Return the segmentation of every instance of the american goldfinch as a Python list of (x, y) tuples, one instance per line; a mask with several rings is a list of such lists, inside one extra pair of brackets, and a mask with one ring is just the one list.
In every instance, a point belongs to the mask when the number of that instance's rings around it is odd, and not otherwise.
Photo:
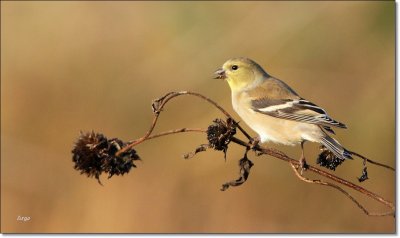
[(234, 58), (225, 62), (222, 67), (215, 72), (215, 78), (226, 80), (230, 86), (232, 98), (232, 104), (234, 109), (246, 124), (258, 134), (261, 143), (268, 142), (274, 142), (279, 144), (290, 145), (300, 144), (302, 151), (300, 162), (302, 170), (307, 168), (307, 164), (304, 156), (304, 149), (303, 144), (307, 141), (316, 142), (322, 144), (337, 157), (341, 159), (352, 159), (350, 153), (336, 140), (329, 136), (327, 132), (334, 133), (331, 127), (346, 128), (345, 124), (336, 121), (329, 117), (325, 110), (313, 103), (302, 98), (284, 82), (271, 76), (257, 63), (247, 58)]

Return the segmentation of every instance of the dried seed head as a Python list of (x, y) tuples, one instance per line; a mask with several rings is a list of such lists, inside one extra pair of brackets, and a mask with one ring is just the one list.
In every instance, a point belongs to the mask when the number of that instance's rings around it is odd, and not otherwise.
[(226, 122), (224, 120), (220, 119), (216, 119), (212, 122), (214, 123), (208, 127), (207, 132), (207, 138), (209, 142), (209, 146), (214, 149), (217, 150), (222, 151), (226, 154), (227, 149), (230, 142), (232, 138), (236, 133), (236, 129), (237, 125), (232, 119), (228, 118)]
[(73, 156), (72, 159), (75, 164), (74, 168), (89, 177), (94, 177), (100, 182), (99, 178), (102, 173), (108, 173), (108, 179), (114, 175), (122, 175), (129, 172), (132, 167), (136, 167), (133, 162), (140, 159), (135, 150), (132, 149), (124, 153), (119, 156), (115, 156), (115, 153), (127, 144), (116, 138), (108, 140), (103, 134), (93, 132), (81, 133), (72, 151)]
[(322, 152), (319, 155), (317, 159), (316, 163), (323, 167), (325, 167), (329, 169), (334, 171), (337, 167), (343, 163), (344, 159), (339, 158), (335, 156), (332, 152), (327, 149), (325, 148), (327, 147), (322, 146), (321, 148)]

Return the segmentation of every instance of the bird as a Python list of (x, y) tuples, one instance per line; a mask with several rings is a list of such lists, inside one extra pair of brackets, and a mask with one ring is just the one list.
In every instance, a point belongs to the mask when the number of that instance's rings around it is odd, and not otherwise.
[(270, 142), (292, 146), (300, 144), (302, 152), (299, 161), (302, 172), (308, 168), (304, 152), (304, 143), (308, 141), (321, 144), (337, 157), (342, 160), (348, 159), (352, 159), (351, 153), (342, 146), (335, 138), (331, 137), (328, 133), (334, 134), (332, 127), (347, 129), (346, 125), (331, 118), (324, 109), (298, 95), (291, 87), (281, 80), (268, 74), (259, 64), (249, 58), (241, 57), (228, 59), (214, 74), (214, 79), (222, 79), (227, 82), (231, 90), (232, 104), (233, 108), (243, 121), (253, 130), (259, 135), (253, 139), (254, 144)]

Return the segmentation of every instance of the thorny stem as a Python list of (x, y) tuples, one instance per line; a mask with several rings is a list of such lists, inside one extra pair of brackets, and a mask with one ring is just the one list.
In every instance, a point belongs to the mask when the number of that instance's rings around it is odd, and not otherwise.
[[(281, 151), (271, 148), (266, 148), (256, 145), (253, 149), (262, 153), (261, 154), (269, 155), (275, 158), (280, 159), (289, 163), (295, 172), (296, 176), (301, 180), (308, 183), (318, 184), (332, 187), (338, 190), (345, 195), (351, 200), (366, 214), (370, 216), (383, 216), (394, 215), (395, 211), (395, 207), (393, 203), (385, 199), (380, 196), (346, 180), (312, 166), (309, 166), (308, 171), (313, 172), (357, 191), (383, 204), (391, 209), (393, 211), (382, 213), (372, 213), (367, 210), (352, 196), (342, 188), (334, 184), (319, 180), (311, 180), (306, 178), (299, 174), (296, 168), (300, 166), (299, 161), (291, 158)], [(227, 117), (233, 120), (232, 116), (214, 101), (200, 94), (187, 91), (182, 91), (180, 92), (171, 92), (160, 98), (153, 101), (152, 109), (155, 115), (150, 128), (144, 136), (132, 142), (117, 152), (116, 156), (147, 140), (167, 135), (185, 132), (206, 132), (206, 130), (197, 128), (184, 128), (172, 130), (157, 134), (151, 135), (157, 123), (161, 111), (168, 101), (178, 96), (185, 95), (190, 95), (202, 98), (217, 108)], [(349, 152), (367, 161), (372, 164), (386, 168), (395, 171), (393, 167), (376, 162), (354, 152)], [(247, 143), (235, 137), (230, 140), (239, 145), (249, 148), (250, 142)], [(241, 127), (237, 125), (240, 131), (245, 135), (248, 140), (251, 140), (251, 136)]]

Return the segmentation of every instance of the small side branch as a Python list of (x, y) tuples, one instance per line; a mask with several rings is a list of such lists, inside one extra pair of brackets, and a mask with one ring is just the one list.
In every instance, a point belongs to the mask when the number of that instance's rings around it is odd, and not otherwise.
[(351, 154), (356, 156), (370, 163), (387, 169), (391, 170), (395, 172), (395, 168), (391, 167), (391, 166), (380, 163), (369, 159), (355, 152), (351, 151), (349, 151)]
[[(152, 133), (157, 123), (160, 114), (166, 104), (172, 99), (178, 96), (187, 95), (195, 96), (204, 100), (211, 104), (221, 111), (225, 116), (232, 119), (234, 123), (239, 124), (234, 121), (232, 116), (225, 110), (215, 102), (207, 97), (200, 94), (188, 91), (181, 91), (179, 92), (170, 92), (160, 98), (153, 101), (152, 106), (153, 111), (155, 115), (153, 119), (152, 123), (149, 129), (146, 134), (142, 137), (134, 141), (117, 152), (116, 155), (117, 156), (127, 151), (146, 140)], [(239, 125), (237, 127), (250, 141), (251, 136)]]

